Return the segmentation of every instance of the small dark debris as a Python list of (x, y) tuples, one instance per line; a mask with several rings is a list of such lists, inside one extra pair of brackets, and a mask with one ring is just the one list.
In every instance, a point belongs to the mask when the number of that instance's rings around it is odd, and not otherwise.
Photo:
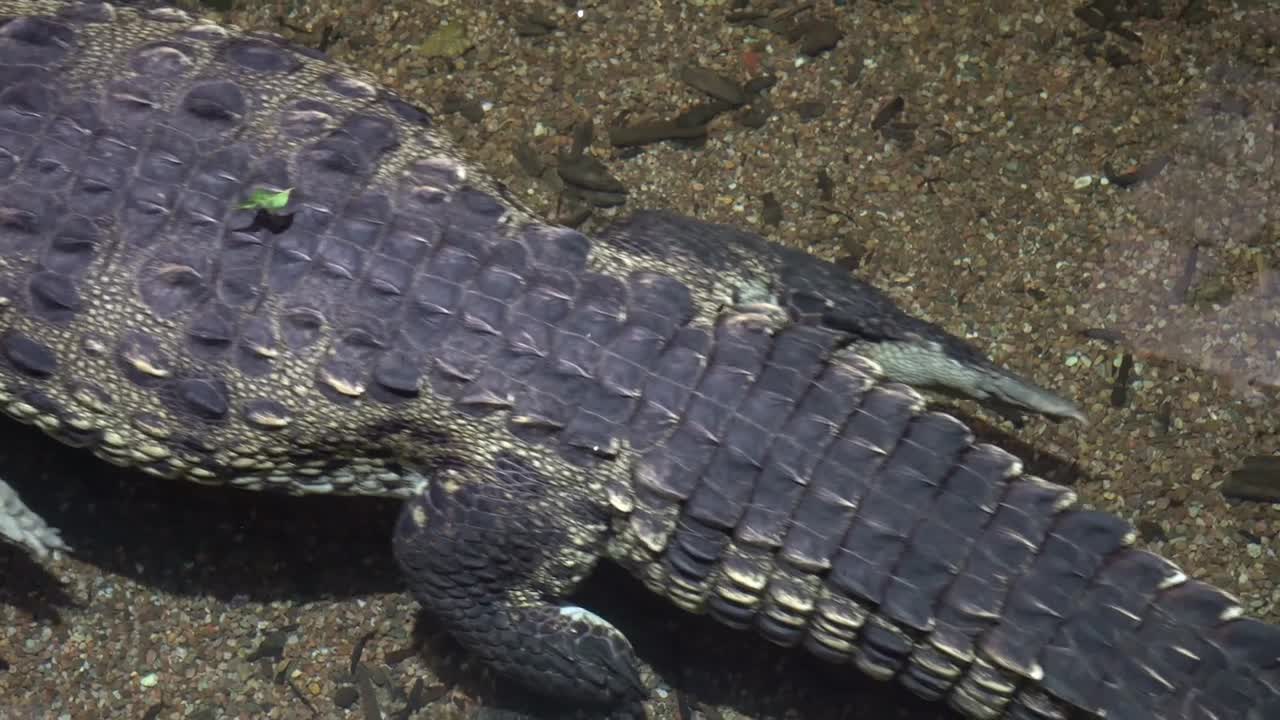
[(1102, 14), (1109, 23), (1124, 21), (1127, 17), (1127, 11), (1119, 6), (1127, 0), (1093, 0), (1090, 5), (1096, 10)]
[(409, 708), (416, 710), (438, 701), (448, 693), (447, 687), (442, 684), (433, 684), (427, 688), (422, 678), (418, 678), (412, 687), (408, 697)]
[(761, 26), (768, 18), (769, 14), (762, 10), (741, 9), (732, 11), (726, 16), (726, 21), (731, 24), (749, 24)]
[(288, 230), (293, 221), (294, 213), (282, 214), (276, 214), (263, 209), (258, 209), (250, 222), (246, 227), (234, 228), (236, 232), (254, 233), (260, 230), (264, 230), (273, 235), (278, 235)]
[(468, 121), (474, 124), (482, 122), (485, 112), (483, 105), (480, 101), (471, 100), (464, 103), (459, 109), (459, 114)]
[(1084, 6), (1075, 9), (1073, 12), (1075, 16), (1090, 27), (1099, 30), (1106, 30), (1110, 23), (1109, 21), (1099, 9), (1093, 6)]
[(549, 34), (557, 29), (555, 20), (540, 12), (534, 11), (517, 20), (514, 26), (516, 34), (522, 37), (537, 37)]
[(343, 709), (349, 709), (356, 704), (360, 696), (358, 689), (352, 685), (342, 685), (336, 689), (333, 696), (333, 700), (336, 706)]
[(1237, 532), (1247, 543), (1254, 544), (1259, 544), (1262, 542), (1262, 538), (1255, 533), (1243, 528), (1238, 528)]
[(848, 64), (844, 78), (849, 85), (855, 85), (860, 81), (864, 68), (863, 63), (859, 60), (855, 59)]
[(729, 103), (736, 107), (744, 105), (748, 99), (741, 85), (730, 79), (705, 68), (690, 65), (682, 68), (679, 74), (680, 79), (687, 84), (711, 96)]
[(858, 254), (846, 254), (835, 259), (833, 264), (842, 269), (848, 272), (856, 271), (861, 265), (861, 256)]
[(1094, 31), (1081, 36), (1076, 40), (1076, 44), (1086, 46), (1086, 57), (1092, 60), (1097, 58), (1100, 52), (1099, 48), (1106, 42), (1106, 33), (1102, 31)]
[(762, 197), (763, 208), (762, 209), (762, 219), (765, 224), (771, 226), (777, 226), (783, 219), (784, 215), (782, 207), (772, 192), (767, 192)]
[(408, 714), (412, 714), (425, 705), (421, 699), (424, 693), (425, 683), (422, 677), (416, 678), (407, 695)]
[(758, 129), (765, 126), (773, 113), (773, 108), (767, 101), (760, 100), (745, 108), (738, 116), (738, 121), (742, 126), (754, 129)]
[(626, 188), (622, 183), (610, 174), (606, 166), (594, 157), (585, 153), (571, 157), (562, 157), (556, 173), (565, 182), (583, 189), (605, 193), (626, 194)]
[(156, 720), (159, 716), (167, 707), (165, 703), (161, 702), (149, 707), (142, 715), (142, 720)]
[(587, 203), (591, 206), (602, 208), (617, 207), (626, 203), (626, 194), (603, 192), (575, 186), (567, 185), (565, 189), (565, 194)]
[(802, 122), (808, 122), (820, 117), (825, 113), (826, 107), (823, 102), (816, 100), (810, 100), (801, 102), (795, 106), (796, 113)]
[(939, 129), (934, 129), (933, 136), (925, 148), (925, 152), (930, 155), (936, 157), (941, 157), (946, 155), (955, 145), (953, 136), (945, 130)]
[(1114, 46), (1108, 46), (1105, 51), (1105, 60), (1114, 68), (1120, 68), (1137, 63), (1130, 55), (1119, 48)]
[(1201, 104), (1201, 109), (1210, 114), (1219, 115), (1228, 115), (1241, 118), (1248, 118), (1251, 113), (1250, 101), (1239, 93), (1227, 92), (1220, 97), (1211, 99)]
[(386, 669), (382, 667), (372, 667), (364, 665), (364, 669), (375, 686), (385, 688), (392, 685), (392, 680)]
[(418, 650), (414, 645), (409, 645), (402, 648), (392, 650), (386, 653), (384, 657), (385, 662), (390, 666), (394, 666), (418, 654)]
[(673, 121), (660, 121), (624, 127), (614, 127), (609, 129), (609, 140), (611, 145), (615, 147), (623, 147), (643, 145), (668, 140), (701, 138), (705, 136), (707, 131), (706, 126), (690, 127), (681, 127)]
[(576, 205), (567, 212), (556, 215), (555, 222), (559, 225), (574, 229), (578, 228), (586, 222), (594, 212), (594, 208), (589, 205)]
[(776, 85), (777, 81), (777, 77), (773, 75), (762, 75), (751, 79), (743, 87), (744, 93), (749, 96), (756, 96)]
[(285, 646), (287, 645), (289, 634), (297, 629), (298, 625), (290, 625), (267, 634), (257, 647), (246, 659), (250, 662), (254, 662), (260, 659), (268, 659), (274, 662), (283, 658)]
[(692, 720), (698, 717), (698, 713), (695, 708), (693, 700), (688, 693), (680, 689), (676, 689), (675, 697), (677, 717), (683, 720)]
[(1094, 30), (1109, 32), (1134, 43), (1142, 44), (1142, 39), (1137, 33), (1123, 24), (1153, 12), (1159, 16), (1163, 12), (1157, 7), (1153, 9), (1148, 7), (1154, 3), (1122, 3), (1115, 0), (1095, 0), (1089, 4), (1075, 9), (1073, 13), (1076, 17)]
[(820, 192), (821, 199), (825, 202), (833, 202), (833, 196), (834, 182), (825, 169), (820, 169), (817, 173), (817, 186)]
[(1163, 7), (1164, 0), (1140, 0), (1137, 4), (1139, 17), (1157, 20), (1163, 19), (1165, 15)]
[(292, 693), (310, 712), (314, 716), (318, 717), (319, 715), (313, 704), (302, 690), (297, 686), (292, 677), (285, 677), (285, 683)]
[(1148, 519), (1143, 519), (1138, 521), (1137, 528), (1142, 538), (1149, 542), (1165, 542), (1169, 539), (1164, 529), (1158, 522)]
[(538, 154), (527, 142), (519, 142), (513, 146), (513, 155), (524, 172), (531, 177), (540, 177), (545, 170), (545, 166)]
[(290, 681), (290, 676), (292, 671), (295, 666), (295, 660), (291, 659), (284, 663), (279, 670), (272, 675), (274, 664), (269, 658), (262, 658), (258, 662), (264, 678), (271, 678), (275, 684), (285, 684)]
[[(1075, 487), (1081, 479), (1081, 473), (1078, 461), (1073, 461), (1069, 463), (1052, 463), (1042, 468), (1037, 468), (1038, 474), (1044, 479), (1057, 484), (1069, 487)], [(1017, 427), (1025, 427), (1026, 415), (1018, 414), (1018, 420), (1013, 423)]]
[(370, 675), (366, 667), (362, 665), (356, 671), (356, 678), (362, 714), (365, 720), (383, 720), (383, 716)]
[(222, 12), (229, 12), (234, 9), (235, 0), (200, 0), (199, 4), (211, 10)]
[(1221, 491), (1224, 496), (1237, 499), (1275, 503), (1280, 502), (1280, 456), (1270, 455), (1259, 455), (1245, 458), (1241, 467), (1233, 471), (1222, 486)]
[(450, 114), (458, 112), (461, 106), (466, 100), (465, 96), (455, 93), (447, 93), (442, 98), (439, 105), (439, 112), (446, 114)]
[(732, 109), (734, 106), (722, 100), (713, 100), (690, 107), (673, 120), (676, 125), (683, 128), (693, 128), (707, 125), (719, 115)]
[(1169, 155), (1159, 155), (1143, 164), (1132, 167), (1122, 172), (1116, 173), (1108, 164), (1104, 165), (1104, 175), (1110, 183), (1121, 188), (1128, 188), (1158, 177), (1171, 160)]
[(1128, 394), (1133, 366), (1133, 356), (1126, 351), (1122, 357), (1114, 379), (1110, 396), (1111, 406), (1117, 408), (1124, 408), (1128, 403)]
[(1125, 341), (1123, 334), (1118, 331), (1107, 328), (1086, 328), (1079, 333), (1084, 337), (1090, 339), (1102, 341), (1111, 344), (1123, 344)]
[(1173, 426), (1173, 404), (1171, 400), (1165, 400), (1157, 411), (1155, 420), (1160, 433), (1167, 435), (1171, 430)]
[(801, 28), (800, 49), (802, 53), (811, 57), (815, 57), (834, 48), (843, 37), (843, 33), (829, 20), (816, 20), (802, 24)]
[(1182, 272), (1171, 291), (1171, 299), (1174, 304), (1182, 305), (1187, 302), (1191, 285), (1196, 273), (1200, 248), (1198, 244), (1192, 244), (1188, 250), (1187, 255), (1184, 260)]
[(1143, 44), (1142, 38), (1135, 32), (1127, 27), (1119, 26), (1114, 26), (1108, 29), (1113, 34), (1123, 39), (1139, 45)]
[(918, 123), (895, 122), (891, 122), (880, 129), (881, 135), (887, 139), (893, 141), (906, 145), (911, 144), (914, 140), (916, 131), (918, 127)]
[(362, 656), (366, 646), (369, 641), (376, 636), (376, 631), (371, 631), (359, 637), (353, 647), (349, 663), (349, 672), (354, 675), (361, 662)]
[(1197, 25), (1209, 22), (1216, 17), (1215, 13), (1209, 9), (1208, 4), (1205, 0), (1190, 0), (1184, 7), (1178, 18), (1182, 22), (1188, 25)]
[(572, 143), (570, 154), (575, 157), (581, 156), (591, 146), (594, 139), (594, 121), (590, 118), (586, 118), (574, 124), (572, 136)]
[(457, 113), (474, 124), (483, 120), (484, 110), (482, 103), (455, 93), (451, 93), (445, 96), (440, 105), (441, 112), (445, 114)]
[(881, 105), (871, 122), (870, 126), (872, 130), (881, 130), (902, 113), (905, 107), (905, 101), (903, 97), (897, 96)]

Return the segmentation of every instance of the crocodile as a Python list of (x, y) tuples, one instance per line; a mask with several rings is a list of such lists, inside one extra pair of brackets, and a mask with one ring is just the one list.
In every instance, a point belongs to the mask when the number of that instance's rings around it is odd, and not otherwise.
[[(743, 231), (658, 211), (638, 212), (591, 236), (546, 222), (459, 153), (423, 110), (361, 73), (278, 37), (208, 22), (157, 3), (0, 0), (0, 404), (7, 415), (111, 462), (165, 478), (263, 491), (375, 495), (404, 500), (391, 545), (413, 595), (472, 652), (499, 672), (542, 692), (600, 711), (639, 707), (646, 693), (630, 642), (604, 618), (565, 599), (601, 560), (618, 563), (674, 605), (944, 701), (970, 718), (1058, 719), (1086, 714), (1121, 719), (1280, 718), (1280, 629), (1246, 616), (1228, 593), (1187, 577), (1170, 561), (1134, 547), (1135, 531), (1119, 517), (1077, 508), (1072, 491), (1024, 473), (1018, 457), (977, 439), (961, 420), (927, 406), (926, 386), (1053, 419), (1084, 420), (1078, 406), (997, 365), (970, 344), (898, 308), (887, 296), (827, 262)], [(41, 556), (66, 545), (7, 485), (0, 484), (0, 534)]]

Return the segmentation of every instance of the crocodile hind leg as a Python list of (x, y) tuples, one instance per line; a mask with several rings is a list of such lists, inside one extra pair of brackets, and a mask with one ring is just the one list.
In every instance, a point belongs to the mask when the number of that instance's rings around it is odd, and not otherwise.
[(49, 526), (42, 518), (24, 504), (15, 490), (0, 479), (0, 539), (8, 540), (39, 558), (43, 559), (53, 551), (70, 549), (61, 538), (58, 530)]
[(560, 602), (592, 568), (607, 527), (603, 519), (593, 524), (590, 509), (573, 509), (575, 501), (556, 491), (532, 465), (514, 456), (499, 455), (489, 467), (447, 467), (433, 470), (426, 489), (406, 503), (395, 533), (394, 552), (415, 596), (471, 651), (501, 674), (545, 695), (578, 704), (637, 707), (643, 692), (632, 647), (620, 631), (590, 611)]

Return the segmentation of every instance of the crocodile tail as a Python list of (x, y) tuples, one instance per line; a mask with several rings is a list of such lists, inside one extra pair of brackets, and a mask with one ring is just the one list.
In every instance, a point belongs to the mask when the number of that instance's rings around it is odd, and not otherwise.
[[(1245, 616), (1236, 601), (1220, 589), (1190, 579), (1169, 560), (1133, 547), (1137, 534), (1129, 523), (1111, 514), (1078, 509), (1072, 490), (1023, 473), (1019, 459), (990, 444), (975, 443), (970, 428), (948, 414), (926, 411), (922, 399), (907, 387), (876, 381), (859, 394), (838, 438), (823, 449), (805, 498), (791, 506), (790, 528), (779, 550), (780, 565), (819, 566), (822, 585), (804, 644), (819, 655), (845, 657), (875, 677), (895, 677), (919, 695), (945, 701), (970, 717), (1051, 720), (1086, 713), (1116, 720), (1257, 720), (1280, 717), (1280, 628)], [(841, 507), (840, 523), (818, 517)]]
[[(1280, 629), (1243, 616), (1237, 604), (1224, 592), (1187, 578), (1169, 561), (1133, 547), (1136, 535), (1130, 524), (1112, 515), (1078, 509), (1072, 490), (1023, 473), (1020, 460), (993, 445), (977, 443), (969, 427), (950, 415), (929, 410), (915, 389), (888, 380), (878, 365), (849, 347), (826, 355), (835, 339), (813, 326), (791, 326), (771, 336), (767, 367), (757, 378), (737, 408), (733, 423), (710, 424), (695, 405), (660, 442), (647, 447), (634, 468), (634, 509), (620, 529), (615, 556), (679, 606), (838, 663), (850, 663), (874, 678), (898, 681), (925, 698), (944, 701), (971, 717), (1053, 720), (1089, 714), (1122, 720), (1257, 720), (1280, 717)], [(722, 355), (740, 359), (744, 353), (707, 353), (712, 373)], [(706, 397), (719, 399), (714, 387), (702, 385)]]
[[(1280, 628), (1245, 616), (1237, 602), (1222, 590), (1190, 579), (1169, 560), (1133, 547), (1137, 535), (1130, 524), (1115, 516), (1076, 508), (1074, 492), (1022, 472), (1020, 460), (995, 446), (974, 442), (969, 428), (948, 414), (926, 411), (919, 395), (901, 385), (872, 381), (858, 395), (839, 435), (821, 450), (803, 497), (792, 505), (771, 588), (765, 592), (765, 618), (785, 616), (787, 603), (769, 600), (784, 597), (789, 567), (811, 568), (822, 583), (802, 643), (820, 656), (851, 661), (874, 677), (896, 678), (919, 695), (945, 701), (970, 717), (1050, 720), (1083, 712), (1116, 720), (1257, 720), (1280, 717)], [(766, 635), (787, 623), (756, 622)], [(753, 528), (752, 508), (738, 528)]]
[[(996, 710), (1017, 718), (1066, 718), (1068, 708), (1118, 720), (1262, 719), (1280, 717), (1280, 628), (1245, 616), (1235, 599), (1215, 587), (1189, 579), (1168, 559), (1130, 546), (1136, 535), (1126, 522), (1105, 513), (1068, 509), (1051, 515), (1038, 542), (1016, 533), (983, 533), (970, 555), (974, 559), (938, 598), (930, 629), (922, 637), (903, 681), (924, 694), (944, 688), (951, 705), (974, 717), (997, 717)], [(1012, 482), (1007, 497), (1060, 492), (1033, 478)], [(999, 598), (999, 607), (974, 601)], [(1016, 514), (1017, 501), (1001, 507)], [(990, 590), (1003, 584), (1003, 596)]]

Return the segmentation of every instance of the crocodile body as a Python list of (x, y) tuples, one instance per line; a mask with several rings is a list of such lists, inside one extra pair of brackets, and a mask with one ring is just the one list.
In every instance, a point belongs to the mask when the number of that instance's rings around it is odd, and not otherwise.
[[(1166, 560), (1131, 548), (1133, 530), (1115, 517), (1073, 509), (1070, 491), (1021, 474), (1017, 458), (975, 440), (959, 420), (927, 409), (912, 385), (928, 385), (1050, 416), (1079, 418), (1075, 406), (990, 363), (982, 354), (829, 264), (740, 231), (662, 213), (639, 213), (593, 237), (543, 223), (433, 131), (428, 115), (356, 72), (273, 38), (196, 21), (177, 11), (49, 0), (0, 0), (0, 402), (7, 414), (111, 461), (163, 477), (297, 493), (357, 493), (407, 498), (394, 548), (415, 593), (475, 653), (516, 680), (599, 707), (635, 703), (643, 695), (629, 643), (601, 617), (561, 602), (602, 557), (620, 564), (677, 605), (903, 684), (975, 717), (1059, 718), (1077, 710), (1130, 719), (1280, 718), (1280, 630), (1244, 617), (1228, 595), (1186, 578)], [(41, 552), (59, 540), (0, 484), (0, 534)], [(280, 208), (254, 204), (264, 191), (285, 202)]]

